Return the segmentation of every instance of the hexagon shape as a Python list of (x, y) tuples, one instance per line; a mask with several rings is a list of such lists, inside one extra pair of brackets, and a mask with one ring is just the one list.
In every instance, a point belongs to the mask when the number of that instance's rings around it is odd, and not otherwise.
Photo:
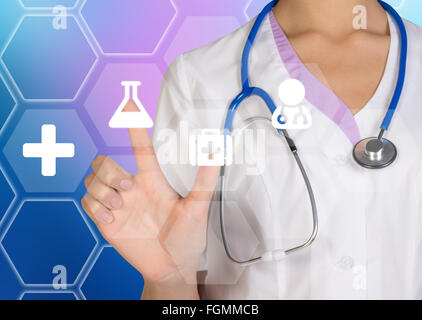
[(81, 289), (85, 296), (89, 300), (139, 300), (141, 296), (144, 283), (143, 279), (140, 273), (135, 269), (126, 261), (111, 247), (104, 247), (97, 260), (84, 282)]
[(25, 291), (20, 298), (20, 300), (77, 300), (77, 299), (76, 295), (72, 292), (49, 291), (45, 292), (41, 291)]
[(74, 202), (69, 200), (57, 201), (42, 201), (28, 200), (23, 203), (2, 240), (2, 244), (25, 283), (31, 284), (52, 286), (55, 277), (62, 276), (67, 279), (66, 284), (73, 284), (92, 251), (97, 243), (81, 214)]
[(58, 6), (62, 6), (68, 8), (74, 7), (77, 2), (77, 0), (19, 0), (22, 4), (24, 7), (28, 7), (30, 8), (34, 7), (51, 8)]
[(0, 221), (1, 223), (3, 217), (10, 206), (16, 195), (14, 191), (6, 177), (2, 169), (0, 167), (0, 195), (1, 193), (0, 202)]
[(168, 65), (179, 55), (184, 52), (200, 47), (220, 38), (230, 33), (239, 27), (240, 27), (240, 23), (235, 16), (211, 16), (207, 17), (189, 16), (184, 21), (177, 34), (170, 45), (164, 57), (165, 60)]
[(22, 290), (20, 283), (18, 279), (18, 276), (13, 269), (6, 256), (2, 250), (0, 250), (0, 300), (14, 300), (18, 299), (20, 291)]
[(220, 0), (204, 0), (198, 1), (174, 0), (176, 6), (180, 12), (187, 16), (224, 16), (237, 15), (242, 16), (245, 8), (249, 0), (238, 0), (234, 1)]
[[(89, 167), (91, 162), (97, 154), (97, 149), (90, 136), (74, 110), (37, 110), (33, 109), (25, 111), (11, 136), (4, 147), (3, 151), (7, 159), (14, 170), (24, 189), (28, 192), (74, 192), (83, 179)], [(56, 175), (47, 177), (41, 174), (41, 168), (42, 162), (40, 158), (25, 158), (23, 155), (23, 144), (28, 143), (41, 143), (41, 138), (42, 126), (46, 124), (51, 124), (56, 126), (56, 143), (72, 143), (75, 147), (75, 152), (74, 157), (56, 159)]]
[(7, 42), (12, 34), (14, 29), (17, 25), (22, 14), (23, 14), (23, 10), (18, 1), (12, 0), (2, 0), (0, 3), (0, 53), (3, 47)]
[(247, 6), (246, 11), (246, 15), (251, 19), (259, 14), (265, 6), (266, 5), (273, 0), (251, 0), (249, 5)]
[(162, 39), (171, 25), (176, 15), (176, 10), (171, 0), (151, 1), (125, 0), (126, 1), (114, 0), (86, 0), (81, 11), (81, 13), (91, 31), (105, 54), (153, 54), (158, 47)]
[(8, 119), (10, 115), (16, 104), (16, 102), (10, 92), (4, 81), (3, 77), (0, 76), (0, 107), (1, 105), (0, 112), (0, 133), (2, 130), (4, 125)]
[(23, 98), (27, 100), (73, 100), (96, 62), (97, 57), (81, 30), (77, 22), (73, 16), (67, 16), (67, 25), (65, 29), (54, 29), (55, 16), (25, 16), (15, 34), (1, 55), (4, 64), (19, 88)]
[(90, 93), (85, 103), (85, 107), (100, 133), (108, 146), (130, 146), (130, 141), (127, 129), (114, 129), (109, 127), (109, 121), (120, 104), (124, 97), (124, 88), (121, 84), (122, 81), (140, 81), (141, 85), (138, 89), (138, 96), (141, 102), (152, 119), (154, 119), (156, 107), (163, 75), (155, 64), (119, 64), (115, 63), (106, 65), (94, 87)]

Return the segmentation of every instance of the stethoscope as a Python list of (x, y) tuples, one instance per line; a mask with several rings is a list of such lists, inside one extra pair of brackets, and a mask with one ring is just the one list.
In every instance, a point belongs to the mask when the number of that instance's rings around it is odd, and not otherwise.
[[(400, 15), (388, 3), (378, 0), (382, 7), (393, 17), (399, 28), (401, 40), (401, 47), (399, 71), (396, 87), (389, 108), (381, 125), (378, 137), (372, 137), (361, 140), (353, 147), (353, 157), (360, 166), (370, 169), (377, 169), (384, 168), (393, 163), (397, 156), (397, 149), (392, 142), (382, 137), (388, 129), (399, 102), (404, 84), (407, 60), (407, 32)], [(277, 130), (285, 139), (293, 155), (303, 177), (308, 193), (312, 209), (313, 228), (310, 236), (307, 241), (300, 245), (286, 250), (282, 249), (265, 252), (261, 256), (244, 261), (236, 259), (231, 253), (227, 240), (224, 222), (225, 166), (221, 167), (220, 178), (220, 225), (222, 238), (225, 251), (229, 259), (234, 262), (245, 266), (259, 262), (279, 261), (288, 255), (309, 247), (315, 241), (318, 231), (318, 217), (315, 199), (309, 179), (300, 159), (297, 148), (293, 140), (289, 135), (286, 129)], [(232, 134), (234, 116), (240, 104), (247, 98), (255, 95), (261, 98), (265, 103), (272, 114), (276, 111), (277, 107), (271, 97), (265, 90), (250, 85), (248, 70), (249, 55), (255, 39), (264, 19), (279, 0), (274, 0), (267, 5), (257, 17), (248, 37), (243, 51), (241, 69), (242, 90), (231, 103), (227, 113), (224, 128), (225, 141), (227, 141), (227, 136)], [(270, 120), (264, 117), (256, 116), (246, 120), (247, 125), (260, 120)], [(279, 117), (278, 121), (283, 122), (283, 118)]]

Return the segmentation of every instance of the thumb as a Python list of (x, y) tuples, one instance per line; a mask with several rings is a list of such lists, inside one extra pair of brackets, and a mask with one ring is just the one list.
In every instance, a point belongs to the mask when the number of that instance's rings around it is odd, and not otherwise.
[(200, 167), (193, 187), (191, 191), (185, 199), (189, 201), (202, 202), (206, 205), (208, 205), (212, 197), (218, 180), (219, 174), (221, 167), (217, 166), (206, 166)]

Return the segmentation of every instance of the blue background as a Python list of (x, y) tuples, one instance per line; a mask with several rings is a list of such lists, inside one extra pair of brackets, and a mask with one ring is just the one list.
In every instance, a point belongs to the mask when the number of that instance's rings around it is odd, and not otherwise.
[[(90, 161), (99, 153), (111, 156), (131, 171), (132, 160), (129, 148), (108, 143), (109, 132), (104, 132), (100, 124), (103, 118), (94, 116), (104, 111), (102, 105), (87, 106), (87, 101), (101, 101), (101, 92), (111, 92), (113, 88), (98, 88), (97, 84), (117, 82), (103, 79), (107, 65), (152, 65), (148, 70), (156, 70), (151, 86), (157, 88), (169, 64), (179, 54), (212, 41), (244, 24), (266, 4), (267, 0), (17, 0), (0, 0), (0, 234), (0, 299), (140, 299), (143, 286), (142, 276), (105, 242), (80, 207), (80, 199), (86, 192), (82, 180), (89, 172)], [(21, 151), (23, 142), (40, 142), (42, 124), (56, 124), (58, 142), (74, 142), (77, 154), (71, 159), (58, 159), (56, 177), (41, 177), (40, 172), (40, 159), (23, 159)], [(422, 4), (420, 0), (390, 0), (405, 18), (422, 25)], [(52, 28), (53, 8), (56, 4), (67, 7), (67, 28), (61, 31)], [(66, 288), (56, 290), (53, 285), (54, 266), (64, 266), (66, 270)], [(148, 111), (154, 113), (158, 90), (150, 90), (143, 97)]]

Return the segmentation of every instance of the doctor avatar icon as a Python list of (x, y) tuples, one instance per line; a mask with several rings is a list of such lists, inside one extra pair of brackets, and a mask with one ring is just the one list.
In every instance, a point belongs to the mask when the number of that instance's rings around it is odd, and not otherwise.
[(272, 125), (277, 129), (308, 129), (312, 124), (312, 119), (311, 114), (308, 108), (304, 103), (305, 95), (305, 87), (299, 80), (293, 79), (288, 79), (281, 84), (278, 91), (280, 100), (284, 105), (277, 108), (272, 117)]
[(225, 136), (218, 130), (207, 129), (201, 131), (200, 135), (193, 135), (189, 137), (189, 163), (194, 166), (217, 166), (230, 165), (233, 160), (233, 144), (231, 136)]
[(25, 143), (23, 146), (23, 156), (26, 158), (41, 158), (41, 172), (42, 176), (56, 176), (56, 164), (57, 158), (73, 158), (75, 154), (75, 147), (73, 143), (56, 143), (56, 126), (51, 124), (46, 124), (42, 126), (41, 143)]
[[(122, 81), (121, 84), (125, 89), (125, 93), (124, 98), (112, 117), (109, 122), (109, 128), (149, 128), (153, 127), (153, 122), (138, 97), (138, 88), (142, 83), (138, 81)], [(124, 108), (131, 98), (134, 101), (139, 111), (125, 111)]]

